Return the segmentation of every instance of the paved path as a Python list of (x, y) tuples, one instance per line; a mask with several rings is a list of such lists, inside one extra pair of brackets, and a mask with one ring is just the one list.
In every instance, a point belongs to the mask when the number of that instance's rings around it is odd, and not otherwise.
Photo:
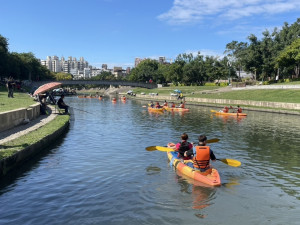
[(0, 132), (0, 144), (10, 141), (24, 135), (37, 129), (43, 126), (54, 119), (58, 114), (53, 112), (53, 108), (51, 108), (51, 113), (48, 115), (41, 115), (37, 118), (33, 120), (26, 124), (17, 126), (11, 129), (4, 131)]

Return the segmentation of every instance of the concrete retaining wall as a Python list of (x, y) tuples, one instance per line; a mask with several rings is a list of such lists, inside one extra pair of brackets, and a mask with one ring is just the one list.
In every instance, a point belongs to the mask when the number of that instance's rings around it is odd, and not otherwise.
[(6, 130), (10, 129), (23, 123), (24, 120), (27, 119), (32, 120), (36, 118), (40, 115), (40, 103), (36, 103), (26, 108), (21, 108), (5, 112), (0, 113), (0, 132)]
[(36, 143), (23, 149), (19, 151), (13, 155), (0, 161), (0, 177), (1, 177), (5, 176), (8, 172), (19, 167), (25, 161), (31, 158), (32, 158), (32, 156), (37, 154), (41, 152), (47, 147), (61, 137), (65, 133), (69, 126), (69, 122), (68, 121), (65, 125), (53, 133), (45, 137)]
[[(192, 102), (203, 103), (215, 104), (226, 105), (237, 105), (252, 106), (270, 108), (287, 109), (296, 110), (300, 110), (300, 104), (298, 103), (294, 103), (274, 102), (257, 101), (243, 100), (238, 100), (218, 99), (199, 98), (195, 98), (187, 97), (185, 99), (188, 103)], [(159, 96), (143, 95), (137, 94), (136, 97), (138, 98), (142, 98), (146, 100), (154, 100), (152, 101), (158, 100), (162, 100), (162, 101), (166, 100), (170, 102), (171, 101), (176, 101), (177, 99), (176, 97), (170, 96)]]

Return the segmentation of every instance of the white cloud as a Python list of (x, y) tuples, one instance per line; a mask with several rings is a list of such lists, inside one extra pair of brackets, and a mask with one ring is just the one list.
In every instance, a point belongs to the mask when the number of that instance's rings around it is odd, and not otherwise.
[(169, 11), (162, 14), (158, 16), (158, 19), (162, 20), (174, 25), (179, 25), (189, 23), (197, 23), (204, 22), (210, 18), (222, 20), (236, 20), (256, 15), (273, 15), (275, 14), (293, 11), (300, 11), (300, 0), (174, 0), (173, 6)]

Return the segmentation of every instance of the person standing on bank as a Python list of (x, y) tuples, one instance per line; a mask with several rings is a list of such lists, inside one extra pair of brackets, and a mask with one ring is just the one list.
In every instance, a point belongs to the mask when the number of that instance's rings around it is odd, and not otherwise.
[(58, 101), (57, 104), (59, 108), (64, 109), (65, 109), (65, 114), (69, 113), (68, 112), (68, 110), (69, 106), (65, 104), (63, 98), (64, 100), (64, 95), (61, 95), (61, 96)]
[(8, 98), (14, 98), (13, 95), (13, 87), (14, 89), (13, 85), (14, 85), (13, 79), (11, 76), (8, 80), (6, 85), (8, 89)]

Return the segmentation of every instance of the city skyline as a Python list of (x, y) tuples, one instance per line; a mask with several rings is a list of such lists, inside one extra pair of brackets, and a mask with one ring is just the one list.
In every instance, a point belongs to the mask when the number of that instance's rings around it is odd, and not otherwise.
[(58, 1), (54, 0), (50, 4), (40, 1), (29, 0), (25, 1), (19, 0), (1, 1), (2, 11), (0, 15), (0, 34), (8, 39), (10, 52), (32, 52), (37, 58), (42, 59), (49, 55), (55, 55), (67, 58), (66, 54), (78, 57), (82, 56), (93, 66), (100, 68), (102, 64), (107, 64), (111, 69), (115, 66), (125, 67), (134, 67), (135, 58), (150, 58), (157, 59), (161, 56), (174, 60), (180, 53), (192, 53), (200, 51), (202, 55), (222, 55), (227, 44), (234, 40), (239, 41), (247, 41), (247, 36), (254, 33), (259, 39), (267, 28), (270, 32), (276, 27), (281, 28), (285, 22), (291, 24), (296, 22), (300, 9), (300, 2), (293, 0), (243, 0), (232, 0), (228, 1), (220, 0), (211, 1), (203, 0), (168, 0), (162, 1), (156, 0), (146, 1), (142, 4), (137, 0), (91, 0), (87, 1), (73, 0)]

